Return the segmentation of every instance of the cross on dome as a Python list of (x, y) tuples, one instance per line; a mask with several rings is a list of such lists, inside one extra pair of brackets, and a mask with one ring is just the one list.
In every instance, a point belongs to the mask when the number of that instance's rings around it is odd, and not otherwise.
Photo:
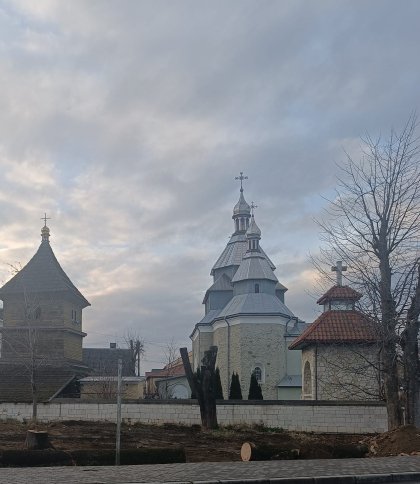
[(336, 264), (336, 266), (332, 266), (331, 269), (332, 271), (338, 273), (336, 274), (337, 278), (337, 284), (338, 286), (342, 286), (342, 273), (345, 271), (347, 271), (347, 266), (343, 266), (342, 261), (337, 261)]
[(241, 186), (240, 191), (243, 192), (243, 180), (249, 179), (248, 178), (247, 176), (243, 176), (243, 172), (241, 170), (239, 177), (235, 177), (235, 180), (240, 180), (240, 182)]
[(254, 209), (258, 208), (258, 207), (252, 200), (251, 204), (250, 209), (251, 207), (251, 214), (253, 217), (254, 213)]
[(41, 220), (44, 220), (44, 227), (46, 227), (46, 221), (52, 219), (49, 217), (47, 217), (46, 213), (44, 213), (44, 217), (41, 217)]
[(52, 219), (48, 217), (47, 217), (46, 213), (44, 213), (44, 217), (41, 218), (41, 220), (44, 220), (44, 225), (41, 230), (41, 233), (42, 241), (49, 241), (50, 233), (50, 231), (46, 224), (46, 221)]

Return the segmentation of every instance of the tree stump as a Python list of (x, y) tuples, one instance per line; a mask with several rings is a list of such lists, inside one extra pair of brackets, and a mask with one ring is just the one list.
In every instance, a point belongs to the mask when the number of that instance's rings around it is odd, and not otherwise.
[(25, 442), (24, 447), (29, 450), (41, 450), (45, 449), (54, 448), (49, 439), (48, 432), (44, 431), (28, 430), (26, 434), (26, 438)]
[(241, 448), (241, 457), (242, 461), (253, 461), (276, 460), (280, 460), (297, 459), (300, 454), (300, 450), (295, 448), (296, 449), (290, 449), (283, 447), (279, 447), (268, 445), (258, 445), (254, 443), (250, 442), (244, 442)]

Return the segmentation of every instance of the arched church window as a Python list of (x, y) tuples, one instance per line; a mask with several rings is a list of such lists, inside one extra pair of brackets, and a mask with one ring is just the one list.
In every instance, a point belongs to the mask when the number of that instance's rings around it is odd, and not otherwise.
[(260, 288), (258, 283), (256, 283), (255, 286), (255, 293), (259, 293), (260, 292)]
[(304, 395), (308, 395), (308, 396), (312, 394), (312, 379), (310, 363), (307, 360), (304, 366), (304, 374), (303, 391)]
[(239, 219), (237, 219), (235, 220), (236, 226), (236, 231), (239, 231)]
[(258, 382), (261, 383), (262, 381), (262, 371), (261, 367), (258, 367), (258, 366), (254, 368), (253, 372)]

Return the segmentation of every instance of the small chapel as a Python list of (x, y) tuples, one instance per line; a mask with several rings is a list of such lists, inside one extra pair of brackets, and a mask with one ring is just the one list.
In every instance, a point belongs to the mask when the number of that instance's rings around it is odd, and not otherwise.
[(0, 393), (2, 401), (32, 401), (31, 385), (36, 388), (38, 401), (45, 401), (57, 396), (77, 378), (87, 374), (89, 368), (83, 363), (82, 342), (86, 335), (82, 328), (82, 311), (90, 304), (69, 278), (61, 267), (50, 245), (50, 230), (46, 224), (46, 215), (41, 232), (41, 243), (37, 251), (30, 261), (5, 284), (0, 289), (0, 298), (3, 302), (3, 324), (0, 328), (1, 335), (0, 362)]
[(261, 246), (262, 233), (255, 219), (255, 205), (247, 203), (244, 196), (243, 181), (247, 179), (242, 172), (237, 178), (240, 182), (239, 200), (234, 207), (232, 215), (234, 230), (228, 243), (211, 269), (212, 283), (205, 293), (203, 301), (204, 307), (204, 316), (195, 326), (191, 335), (193, 355), (193, 369), (198, 368), (206, 350), (214, 345), (218, 347), (216, 366), (219, 368), (224, 398), (228, 398), (232, 373), (238, 373), (244, 399), (248, 393), (251, 374), (254, 373), (261, 386), (264, 399), (301, 399), (301, 353), (288, 350), (289, 345), (307, 326), (286, 306), (285, 299), (286, 287), (281, 284), (274, 273), (276, 268)]
[(356, 303), (361, 299), (362, 295), (349, 286), (343, 284), (343, 272), (348, 269), (339, 261), (331, 269), (337, 273), (337, 283), (318, 299), (317, 303), (323, 307), (323, 312), (307, 329), (290, 344), (289, 349), (300, 351), (302, 356), (301, 362), (303, 379), (302, 392), (302, 399), (308, 400), (361, 401), (382, 399), (380, 373), (380, 354), (379, 335), (375, 325), (365, 314), (356, 309)]

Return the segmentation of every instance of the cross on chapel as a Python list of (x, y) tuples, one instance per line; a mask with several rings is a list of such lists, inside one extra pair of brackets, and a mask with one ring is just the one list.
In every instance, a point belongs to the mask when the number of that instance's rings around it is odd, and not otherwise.
[(243, 176), (243, 172), (241, 170), (239, 177), (235, 177), (235, 180), (240, 180), (240, 182), (241, 186), (240, 191), (243, 192), (243, 180), (248, 179), (248, 177), (247, 176)]
[(250, 209), (251, 207), (251, 215), (254, 215), (254, 209), (258, 208), (258, 206), (254, 204), (253, 200), (251, 203)]
[(345, 271), (347, 271), (347, 266), (343, 266), (342, 261), (337, 261), (336, 264), (336, 266), (332, 266), (331, 269), (333, 271), (337, 273), (337, 284), (338, 286), (342, 286), (342, 273)]

